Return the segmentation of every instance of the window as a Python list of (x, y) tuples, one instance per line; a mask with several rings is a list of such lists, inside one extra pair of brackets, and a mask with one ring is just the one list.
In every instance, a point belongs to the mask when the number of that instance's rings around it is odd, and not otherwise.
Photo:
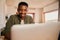
[(45, 21), (58, 21), (58, 10), (54, 11), (53, 11), (45, 14)]

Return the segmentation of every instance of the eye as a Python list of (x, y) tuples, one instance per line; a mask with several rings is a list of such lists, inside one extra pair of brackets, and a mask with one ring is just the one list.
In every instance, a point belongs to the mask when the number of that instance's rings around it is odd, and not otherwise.
[(22, 11), (22, 9), (19, 9), (19, 11)]

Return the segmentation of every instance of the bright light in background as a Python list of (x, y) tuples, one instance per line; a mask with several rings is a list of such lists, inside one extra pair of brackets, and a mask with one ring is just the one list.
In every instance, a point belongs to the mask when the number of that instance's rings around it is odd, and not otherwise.
[(58, 21), (58, 10), (51, 12), (45, 14), (45, 21)]

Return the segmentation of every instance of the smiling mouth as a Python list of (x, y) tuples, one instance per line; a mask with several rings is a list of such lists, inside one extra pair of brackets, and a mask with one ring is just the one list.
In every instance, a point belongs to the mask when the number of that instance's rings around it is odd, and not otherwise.
[(25, 16), (25, 14), (22, 14), (22, 16)]
[(26, 14), (20, 13), (19, 13), (21, 18), (26, 16)]

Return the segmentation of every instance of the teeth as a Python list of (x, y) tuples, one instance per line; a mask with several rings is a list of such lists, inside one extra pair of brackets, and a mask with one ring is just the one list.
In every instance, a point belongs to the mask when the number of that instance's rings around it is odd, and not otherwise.
[(23, 14), (22, 16), (24, 16)]

